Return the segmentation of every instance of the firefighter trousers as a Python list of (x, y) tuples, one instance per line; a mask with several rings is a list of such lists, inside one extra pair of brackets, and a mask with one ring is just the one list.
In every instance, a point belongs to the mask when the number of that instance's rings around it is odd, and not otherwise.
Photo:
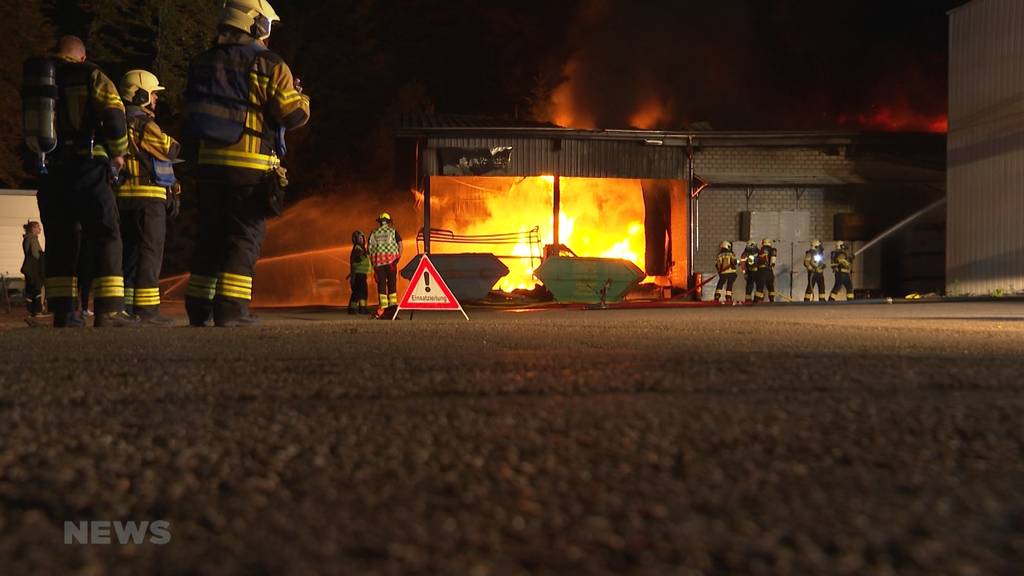
[(818, 300), (824, 300), (826, 293), (824, 275), (822, 272), (816, 272), (808, 271), (808, 277), (806, 291), (805, 289), (804, 301), (809, 302), (815, 299), (814, 298), (815, 288), (817, 288)]
[(159, 314), (160, 298), (159, 280), (164, 251), (167, 222), (166, 206), (164, 200), (147, 198), (123, 198), (118, 201), (121, 220), (121, 228), (124, 246), (123, 264), (125, 281), (125, 303), (127, 311), (144, 319), (155, 317)]
[(351, 279), (350, 285), (351, 289), (351, 295), (348, 307), (349, 310), (355, 310), (366, 307), (368, 298), (368, 278), (366, 274), (357, 273), (353, 273)]
[(830, 301), (837, 301), (841, 289), (845, 289), (847, 300), (854, 300), (854, 291), (851, 274), (848, 272), (835, 271), (835, 282), (829, 298)]
[(723, 293), (726, 302), (733, 302), (733, 290), (734, 284), (737, 278), (737, 273), (733, 272), (731, 273), (727, 273), (719, 274), (714, 299), (716, 302), (722, 299)]
[(775, 277), (773, 269), (769, 267), (758, 270), (756, 278), (756, 282), (757, 286), (754, 298), (754, 302), (759, 302), (764, 301), (766, 297), (770, 302), (774, 302), (775, 298), (775, 287), (774, 283)]
[[(50, 310), (54, 315), (54, 326), (65, 327), (76, 311), (80, 288), (78, 274), (80, 266), (91, 271), (91, 284), (95, 313), (102, 314), (122, 311), (124, 306), (124, 288), (122, 270), (122, 245), (117, 204), (110, 182), (110, 165), (106, 159), (83, 159), (55, 163), (41, 179), (37, 199), (47, 242), (45, 287)], [(89, 250), (80, 249), (84, 243)]]
[(186, 308), (191, 325), (204, 326), (211, 318), (219, 325), (248, 316), (251, 301), (256, 262), (260, 254), (266, 231), (265, 201), (261, 185), (242, 185), (221, 181), (199, 181), (197, 191), (199, 210), (199, 233), (192, 261), (190, 278), (186, 290)]
[(375, 279), (378, 288), (379, 306), (380, 309), (398, 305), (397, 288), (397, 266), (391, 265), (374, 267)]
[(745, 273), (745, 302), (751, 302), (755, 294), (756, 278), (756, 272), (750, 271)]

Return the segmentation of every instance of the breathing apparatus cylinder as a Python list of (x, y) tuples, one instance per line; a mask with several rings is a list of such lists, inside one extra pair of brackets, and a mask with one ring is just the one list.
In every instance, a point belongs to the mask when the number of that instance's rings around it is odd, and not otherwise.
[(52, 59), (38, 57), (27, 60), (23, 67), (22, 101), (23, 105), (23, 131), (25, 144), (39, 159), (40, 172), (45, 172), (45, 156), (56, 149), (58, 142), (56, 120), (57, 99), (56, 64)]

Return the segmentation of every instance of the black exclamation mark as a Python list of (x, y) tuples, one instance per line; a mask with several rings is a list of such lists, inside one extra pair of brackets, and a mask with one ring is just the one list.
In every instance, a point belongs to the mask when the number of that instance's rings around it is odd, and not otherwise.
[(425, 292), (429, 293), (431, 291), (430, 284), (430, 276), (429, 272), (425, 271), (424, 272)]

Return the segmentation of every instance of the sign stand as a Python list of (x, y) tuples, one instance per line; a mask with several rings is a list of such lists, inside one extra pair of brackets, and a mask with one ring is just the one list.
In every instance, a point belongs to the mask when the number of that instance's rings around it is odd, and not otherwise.
[(460, 311), (468, 322), (469, 319), (464, 310), (429, 259), (428, 254), (423, 254), (420, 261), (400, 302), (391, 320), (396, 319), (402, 309), (413, 311), (420, 310), (449, 311)]

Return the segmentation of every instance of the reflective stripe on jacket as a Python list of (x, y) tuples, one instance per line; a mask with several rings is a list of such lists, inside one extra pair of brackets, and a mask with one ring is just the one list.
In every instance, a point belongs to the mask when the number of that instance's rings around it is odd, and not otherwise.
[(350, 254), (350, 272), (353, 274), (362, 274), (369, 275), (371, 271), (371, 264), (369, 255), (366, 249), (361, 245), (354, 245)]
[(118, 198), (143, 198), (161, 200), (167, 200), (167, 188), (154, 183), (152, 158), (167, 162), (176, 159), (180, 150), (180, 145), (171, 137), (163, 132), (157, 123), (141, 107), (130, 105), (126, 107), (128, 119), (129, 152), (125, 159), (125, 181), (117, 187), (116, 194)]
[(124, 106), (112, 81), (94, 64), (61, 59), (57, 67), (58, 101), (57, 117), (59, 152), (63, 154), (72, 154), (85, 157), (94, 156), (106, 157), (123, 155), (127, 148), (127, 132)]
[(383, 224), (371, 233), (368, 242), (368, 251), (370, 256), (370, 260), (373, 266), (381, 266), (388, 265), (399, 259), (401, 250), (400, 245), (401, 240), (396, 230), (387, 224)]
[(719, 274), (735, 274), (737, 271), (737, 261), (735, 253), (731, 251), (724, 251), (719, 253), (716, 259), (716, 268)]
[(218, 39), (218, 45), (197, 57), (190, 66), (188, 87), (186, 93), (188, 116), (186, 124), (188, 133), (200, 139), (198, 162), (200, 166), (215, 166), (265, 173), (280, 165), (282, 152), (280, 132), (304, 125), (309, 120), (309, 98), (296, 91), (291, 71), (281, 58), (261, 45), (253, 37), (240, 33), (224, 33)]

